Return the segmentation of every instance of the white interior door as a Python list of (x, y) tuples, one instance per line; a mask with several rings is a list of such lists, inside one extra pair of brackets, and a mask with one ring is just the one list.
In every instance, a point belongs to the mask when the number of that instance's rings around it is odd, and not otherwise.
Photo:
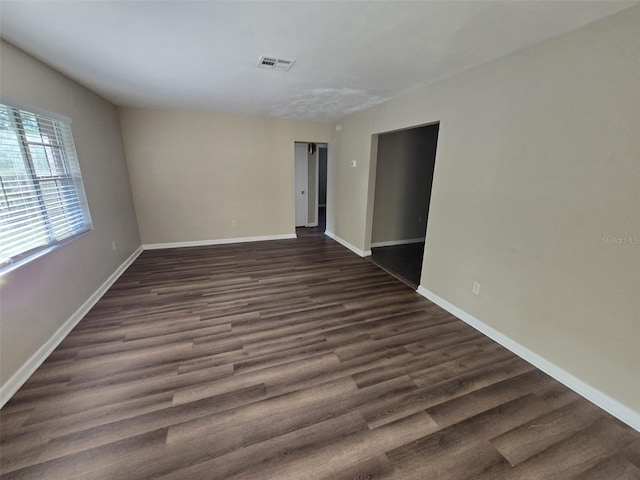
[(296, 197), (295, 216), (295, 227), (304, 227), (307, 225), (308, 203), (308, 144), (295, 142), (295, 191)]

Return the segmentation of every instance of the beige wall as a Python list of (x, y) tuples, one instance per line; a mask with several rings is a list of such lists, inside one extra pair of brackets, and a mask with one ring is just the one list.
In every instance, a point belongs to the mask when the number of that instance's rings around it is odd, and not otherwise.
[(435, 158), (438, 126), (433, 125), (378, 135), (378, 149), (377, 158), (372, 161), (371, 169), (375, 169), (374, 207), (371, 244), (407, 240), (424, 239), (428, 212)]
[[(116, 108), (105, 100), (2, 40), (0, 47), (0, 95), (5, 99), (30, 105), (72, 118), (72, 129), (94, 227), (94, 231), (55, 251), (0, 277), (0, 380), (4, 386), (8, 380), (101, 285), (136, 249), (140, 243), (134, 212)], [(116, 250), (112, 250), (112, 241), (116, 242)]]
[(330, 124), (261, 117), (213, 113), (122, 108), (120, 114), (124, 142), (141, 237), (144, 244), (200, 241), (246, 237), (291, 234), (295, 233), (294, 162), (294, 142), (327, 142), (330, 136)]
[[(371, 230), (370, 159), (376, 155), (371, 143), (372, 134), (441, 121), (422, 279), (422, 286), (627, 406), (640, 413), (640, 312), (640, 133), (640, 7), (636, 7), (534, 47), (478, 67), (457, 76), (341, 120), (341, 131), (334, 133), (330, 149), (328, 230), (365, 251)], [(628, 244), (607, 243), (606, 238), (629, 238)], [(478, 297), (471, 292), (474, 280), (482, 285)], [(349, 168), (352, 160), (359, 162), (357, 168)]]

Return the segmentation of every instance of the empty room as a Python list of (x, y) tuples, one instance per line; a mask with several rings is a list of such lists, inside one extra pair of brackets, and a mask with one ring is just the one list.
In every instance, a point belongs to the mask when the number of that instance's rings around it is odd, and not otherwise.
[(0, 478), (5, 479), (445, 480), (640, 479), (640, 1), (32, 1), (0, 0)]

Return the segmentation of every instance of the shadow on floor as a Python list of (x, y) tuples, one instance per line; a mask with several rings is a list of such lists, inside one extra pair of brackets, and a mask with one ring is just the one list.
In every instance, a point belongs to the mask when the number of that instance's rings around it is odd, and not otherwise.
[(372, 254), (368, 259), (386, 271), (410, 286), (416, 290), (419, 284), (421, 274), (425, 242), (394, 246), (372, 248)]

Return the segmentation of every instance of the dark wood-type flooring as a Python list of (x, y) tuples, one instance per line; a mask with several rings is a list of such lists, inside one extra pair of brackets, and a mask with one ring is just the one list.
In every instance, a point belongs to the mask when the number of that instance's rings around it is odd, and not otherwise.
[(379, 266), (406, 283), (416, 290), (420, 282), (425, 244), (424, 242), (410, 244), (372, 248), (372, 255), (368, 259)]
[(640, 435), (427, 300), (381, 270), (322, 235), (303, 235), (294, 240), (144, 252), (1, 411), (1, 479), (164, 479), (332, 479), (594, 479), (603, 480), (640, 478)]

